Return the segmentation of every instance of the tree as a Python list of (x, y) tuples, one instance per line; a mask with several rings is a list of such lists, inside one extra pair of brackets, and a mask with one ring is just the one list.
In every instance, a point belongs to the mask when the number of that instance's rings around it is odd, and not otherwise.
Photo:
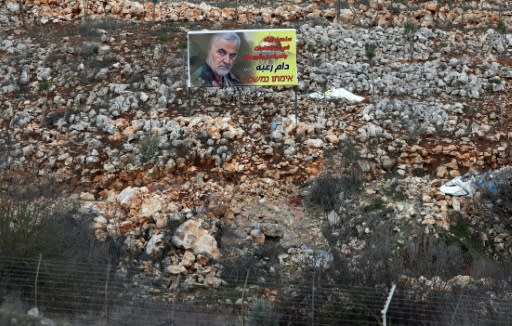
[(42, 80), (44, 81), (39, 82), (38, 87), (39, 91), (43, 92), (45, 93), (46, 101), (46, 108), (43, 108), (42, 113), (42, 114), (40, 123), (42, 127), (45, 123), (47, 110), (48, 112), (49, 110), (50, 103), (49, 98), (49, 93), (52, 86), (52, 85), (51, 81), (46, 80)]
[(408, 20), (404, 25), (404, 34), (405, 34), (409, 41), (410, 49), (410, 60), (412, 61), (413, 58), (414, 46), (415, 35), (419, 28), (417, 24), (413, 22)]
[(374, 88), (374, 77), (373, 73), (374, 59), (376, 55), (377, 44), (373, 43), (365, 43), (365, 54), (367, 58), (370, 65), (371, 84), (372, 94), (372, 101), (373, 101), (375, 93)]

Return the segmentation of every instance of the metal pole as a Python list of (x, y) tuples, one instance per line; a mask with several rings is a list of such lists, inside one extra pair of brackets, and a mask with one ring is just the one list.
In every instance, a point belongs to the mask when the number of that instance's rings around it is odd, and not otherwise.
[(246, 324), (246, 319), (244, 305), (245, 292), (246, 292), (247, 285), (249, 274), (250, 269), (248, 269), (246, 275), (244, 284), (244, 288), (242, 294), (241, 310), (242, 326), (245, 326)]
[(312, 309), (311, 326), (314, 326), (315, 316), (315, 286), (316, 268), (316, 259), (313, 263), (313, 271), (312, 290)]
[(297, 87), (294, 87), (294, 99), (295, 113), (296, 121), (296, 125), (298, 125), (298, 100), (297, 91)]
[(34, 303), (36, 308), (38, 307), (38, 303), (37, 299), (38, 293), (38, 280), (40, 269), (41, 262), (42, 258), (42, 253), (40, 253), (37, 268), (36, 275), (34, 283), (35, 292), (34, 293)]
[(395, 290), (396, 286), (397, 285), (393, 284), (391, 289), (389, 293), (383, 309), (381, 310), (382, 318), (382, 324), (383, 326), (387, 326), (387, 319), (386, 315), (393, 295)]
[(107, 266), (107, 270), (105, 286), (104, 293), (104, 305), (105, 313), (106, 325), (110, 325), (110, 315), (109, 300), (108, 296), (109, 292), (109, 285), (111, 269), (111, 261), (109, 261)]

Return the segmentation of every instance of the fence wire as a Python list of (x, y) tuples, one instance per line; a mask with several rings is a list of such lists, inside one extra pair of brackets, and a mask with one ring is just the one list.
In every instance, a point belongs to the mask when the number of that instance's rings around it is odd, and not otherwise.
[[(92, 272), (87, 264), (76, 264), (71, 267), (63, 266), (61, 262), (42, 260), (38, 276), (37, 271), (38, 259), (24, 259), (2, 256), (0, 260), (0, 322), (3, 316), (12, 314), (22, 307), (20, 314), (36, 304), (43, 315), (60, 321), (65, 320), (74, 325), (191, 325), (246, 325), (255, 313), (255, 298), (263, 298), (271, 303), (272, 310), (286, 325), (377, 325), (381, 323), (381, 311), (387, 298), (389, 286), (373, 287), (348, 286), (341, 284), (324, 284), (305, 279), (298, 284), (284, 279), (260, 285), (256, 277), (247, 277), (247, 284), (237, 276), (226, 275), (222, 277), (225, 283), (220, 288), (188, 287), (169, 288), (168, 282), (163, 282), (161, 277), (152, 274), (140, 279), (136, 274), (131, 277), (120, 274), (116, 268), (103, 272)], [(492, 291), (460, 290), (456, 292), (433, 291), (429, 293), (399, 286), (391, 302), (387, 316), (391, 325), (512, 325), (512, 298), (508, 296), (499, 297)], [(37, 288), (37, 297), (33, 298)]]

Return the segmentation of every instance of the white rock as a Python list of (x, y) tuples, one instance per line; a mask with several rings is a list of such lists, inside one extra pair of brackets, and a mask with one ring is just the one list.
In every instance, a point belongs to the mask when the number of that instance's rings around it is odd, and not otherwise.
[(118, 199), (119, 203), (123, 206), (128, 205), (132, 200), (138, 196), (141, 190), (137, 187), (128, 187), (124, 189), (123, 189), (119, 195), (118, 194)]
[(185, 274), (187, 273), (187, 269), (184, 266), (180, 265), (171, 265), (167, 267), (166, 270), (168, 272), (171, 274), (176, 275), (181, 274)]
[(157, 257), (162, 253), (165, 246), (164, 238), (164, 234), (160, 233), (156, 233), (150, 238), (146, 245), (145, 252), (152, 257)]
[(144, 217), (149, 217), (155, 215), (162, 210), (163, 204), (164, 204), (161, 198), (155, 197), (150, 197), (144, 199), (141, 205), (140, 211), (139, 212), (139, 216)]
[(214, 237), (210, 235), (207, 231), (201, 228), (200, 223), (194, 220), (188, 220), (179, 226), (172, 238), (172, 242), (177, 246), (186, 249), (191, 249), (196, 254), (204, 254), (217, 259), (220, 257), (220, 252), (218, 248), (217, 243)]
[(144, 103), (148, 101), (147, 100), (149, 99), (149, 97), (146, 93), (142, 92), (140, 92), (139, 95), (140, 100)]
[(95, 201), (95, 199), (94, 195), (88, 192), (81, 192), (80, 195), (80, 200), (85, 201)]
[(20, 73), (20, 77), (19, 80), (20, 84), (25, 85), (27, 85), (29, 81), (29, 76), (27, 71), (25, 70), (23, 70), (21, 74)]
[[(7, 2), (7, 8), (10, 12), (15, 13), (17, 13), (20, 9), (20, 7), (18, 3), (16, 2)], [(37, 309), (36, 307), (35, 309)]]
[(341, 222), (341, 218), (340, 217), (337, 213), (337, 212), (333, 210), (334, 211), (329, 212), (327, 218), (330, 226), (333, 226), (337, 225)]
[(308, 140), (304, 141), (304, 145), (311, 148), (323, 148), (324, 146), (324, 141), (321, 139), (306, 139)]

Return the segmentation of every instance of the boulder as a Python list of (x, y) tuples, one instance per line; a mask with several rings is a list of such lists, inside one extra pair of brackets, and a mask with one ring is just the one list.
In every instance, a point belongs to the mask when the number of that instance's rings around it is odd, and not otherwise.
[(191, 250), (195, 254), (204, 254), (216, 259), (220, 258), (220, 252), (218, 248), (217, 242), (213, 236), (209, 234), (206, 230), (202, 228), (200, 222), (193, 220), (188, 220), (180, 225), (172, 238), (172, 243), (178, 247)]

